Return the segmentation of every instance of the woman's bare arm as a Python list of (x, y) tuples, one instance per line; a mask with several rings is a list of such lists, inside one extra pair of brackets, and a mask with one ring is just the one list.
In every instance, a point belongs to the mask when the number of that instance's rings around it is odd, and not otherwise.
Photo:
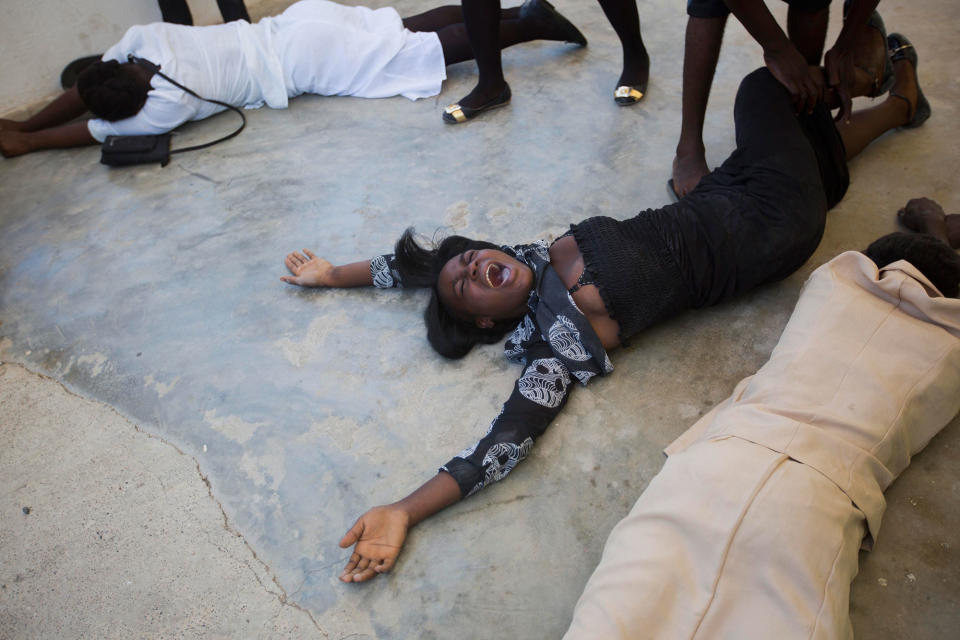
[(368, 286), (373, 286), (369, 260), (337, 266), (332, 265), (329, 261), (318, 257), (308, 249), (304, 249), (302, 253), (298, 252), (292, 252), (286, 256), (285, 265), (293, 276), (284, 276), (280, 279), (286, 283), (307, 287), (319, 287), (342, 288)]
[(398, 502), (372, 508), (360, 517), (340, 541), (339, 546), (345, 548), (355, 545), (354, 550), (340, 577), (342, 582), (363, 582), (388, 571), (393, 567), (405, 541), (408, 530), (421, 521), (460, 500), (461, 494), (458, 484), (450, 474), (441, 471), (415, 491)]
[(778, 81), (786, 87), (793, 97), (795, 107), (798, 111), (811, 112), (816, 102), (822, 99), (823, 89), (821, 77), (810, 70), (807, 62), (779, 26), (762, 0), (725, 0), (726, 5), (763, 49), (765, 63)]

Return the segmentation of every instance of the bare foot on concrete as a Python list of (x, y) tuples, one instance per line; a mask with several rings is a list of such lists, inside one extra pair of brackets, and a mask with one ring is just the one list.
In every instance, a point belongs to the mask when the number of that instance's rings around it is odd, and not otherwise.
[(674, 187), (679, 197), (684, 197), (697, 186), (700, 180), (710, 172), (705, 159), (705, 151), (702, 146), (697, 150), (685, 151), (678, 147), (673, 163), (672, 174)]
[(0, 129), (0, 153), (3, 157), (10, 158), (26, 154), (32, 150), (29, 142), (31, 134), (13, 130), (4, 130)]

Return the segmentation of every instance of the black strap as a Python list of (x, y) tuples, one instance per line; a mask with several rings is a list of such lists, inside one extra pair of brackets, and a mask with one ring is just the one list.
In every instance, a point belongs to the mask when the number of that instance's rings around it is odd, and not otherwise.
[(227, 135), (213, 141), (201, 144), (183, 148), (171, 150), (170, 155), (178, 153), (206, 148), (227, 140), (236, 136), (245, 128), (246, 122), (245, 116), (241, 110), (235, 106), (221, 101), (202, 97), (192, 90), (174, 80), (160, 71), (160, 66), (155, 64), (148, 60), (129, 54), (127, 55), (128, 61), (138, 65), (150, 72), (158, 75), (165, 80), (189, 94), (201, 100), (222, 106), (232, 110), (240, 116), (242, 121), (239, 127), (234, 131)]

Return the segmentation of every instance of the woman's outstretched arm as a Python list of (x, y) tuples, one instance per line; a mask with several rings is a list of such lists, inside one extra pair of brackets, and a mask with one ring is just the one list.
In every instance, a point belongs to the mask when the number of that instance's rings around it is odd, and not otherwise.
[(340, 542), (341, 548), (357, 545), (340, 578), (343, 582), (362, 582), (391, 569), (403, 546), (408, 529), (413, 525), (485, 487), (506, 477), (530, 452), (534, 444), (564, 405), (569, 393), (571, 381), (569, 372), (555, 359), (547, 342), (539, 341), (527, 347), (526, 354), (530, 361), (515, 386), (514, 391), (484, 437), (449, 461), (436, 476), (405, 498), (393, 504), (375, 507), (362, 515)]
[(373, 508), (362, 515), (340, 541), (339, 546), (345, 548), (355, 545), (354, 550), (340, 577), (342, 582), (363, 582), (388, 571), (393, 567), (405, 541), (408, 530), (417, 523), (460, 500), (461, 492), (457, 481), (448, 473), (441, 471), (415, 491), (398, 502)]
[(282, 276), (281, 280), (287, 283), (306, 287), (318, 287), (341, 288), (369, 286), (373, 286), (373, 278), (371, 272), (371, 260), (366, 260), (339, 266), (335, 266), (327, 260), (318, 257), (308, 249), (304, 249), (303, 253), (293, 252), (286, 256), (285, 265), (293, 276)]

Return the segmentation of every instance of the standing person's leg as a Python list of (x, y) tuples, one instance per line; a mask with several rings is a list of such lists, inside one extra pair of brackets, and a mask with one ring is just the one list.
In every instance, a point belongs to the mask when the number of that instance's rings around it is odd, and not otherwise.
[(636, 0), (598, 0), (605, 14), (620, 39), (623, 52), (623, 66), (615, 94), (615, 102), (624, 106), (636, 103), (643, 97), (648, 83), (650, 60), (642, 40), (639, 17)]
[(672, 168), (672, 186), (678, 197), (682, 197), (694, 189), (702, 177), (710, 173), (705, 158), (703, 131), (706, 110), (714, 73), (719, 55), (728, 14), (724, 13), (719, 16), (700, 17), (690, 14), (686, 29), (683, 70), (681, 131)]
[(193, 19), (186, 0), (158, 0), (158, 4), (161, 12), (163, 22), (193, 26)]
[[(456, 103), (447, 106), (442, 116), (445, 122), (452, 124), (466, 121), (487, 110), (508, 104), (511, 97), (510, 89), (504, 78), (501, 65), (500, 50), (519, 43), (539, 39), (569, 42), (583, 46), (587, 42), (581, 32), (544, 0), (528, 0), (520, 7), (499, 11), (499, 0), (462, 0), (463, 25), (450, 25), (437, 31), (444, 49), (446, 63), (451, 64), (472, 58), (476, 58), (479, 74), (478, 83), (472, 92)], [(430, 12), (409, 20), (413, 24), (423, 24)], [(469, 52), (464, 46), (463, 37), (466, 33)]]
[(810, 65), (819, 66), (824, 49), (829, 19), (829, 1), (826, 6), (812, 11), (801, 6), (802, 3), (790, 3), (787, 18), (787, 35)]
[[(510, 99), (510, 90), (503, 75), (499, 40), (500, 0), (462, 0), (463, 20), (478, 70), (478, 81), (473, 90), (457, 102), (460, 108), (475, 109), (489, 108), (506, 104)], [(444, 112), (444, 120), (453, 123), (458, 121), (452, 114)]]
[(218, 7), (225, 23), (238, 20), (244, 20), (250, 23), (250, 18), (245, 5), (244, 0), (217, 0)]

